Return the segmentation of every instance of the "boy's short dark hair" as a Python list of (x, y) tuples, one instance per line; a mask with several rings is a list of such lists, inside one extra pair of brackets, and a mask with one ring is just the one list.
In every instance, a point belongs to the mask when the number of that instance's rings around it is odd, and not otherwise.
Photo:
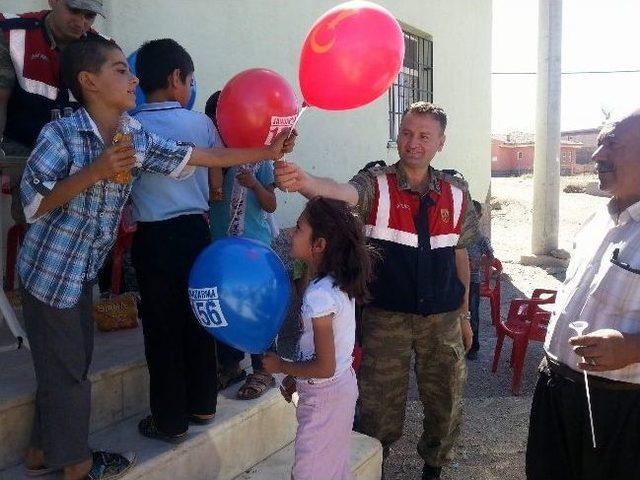
[(411, 104), (403, 113), (402, 119), (409, 113), (421, 115), (429, 115), (431, 116), (440, 123), (443, 133), (445, 132), (447, 124), (447, 116), (443, 108), (426, 101), (419, 101)]
[(158, 39), (144, 43), (137, 52), (136, 65), (136, 73), (139, 79), (142, 91), (147, 95), (153, 92), (168, 87), (168, 76), (177, 68), (180, 72), (180, 77), (182, 81), (186, 80), (187, 76), (194, 72), (194, 65), (191, 57), (187, 51), (173, 39)]
[(97, 73), (107, 60), (107, 53), (112, 50), (121, 50), (119, 46), (113, 41), (102, 37), (94, 37), (77, 41), (68, 45), (63, 51), (61, 58), (61, 69), (64, 82), (78, 102), (84, 106), (85, 102), (78, 76), (80, 72), (85, 71), (93, 73)]

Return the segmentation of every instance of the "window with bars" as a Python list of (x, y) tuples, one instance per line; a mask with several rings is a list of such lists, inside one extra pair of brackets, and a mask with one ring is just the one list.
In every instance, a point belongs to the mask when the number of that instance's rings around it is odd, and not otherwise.
[(421, 100), (433, 102), (433, 43), (430, 39), (404, 31), (405, 53), (402, 68), (395, 83), (390, 87), (388, 95), (389, 103), (389, 133), (391, 142), (396, 142), (399, 126), (403, 112), (413, 103)]

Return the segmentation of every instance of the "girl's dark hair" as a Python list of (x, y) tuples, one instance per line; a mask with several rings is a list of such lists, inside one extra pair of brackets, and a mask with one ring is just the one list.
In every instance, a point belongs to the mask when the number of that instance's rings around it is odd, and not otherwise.
[(205, 106), (205, 113), (213, 122), (215, 127), (218, 128), (216, 113), (217, 106), (221, 92), (222, 91), (218, 90), (213, 93), (207, 100)]
[(78, 40), (68, 45), (63, 51), (61, 58), (61, 69), (63, 80), (77, 101), (84, 106), (85, 102), (78, 76), (83, 71), (97, 73), (107, 61), (107, 53), (112, 50), (120, 50), (120, 47), (113, 41), (100, 37), (94, 37), (86, 39)]
[(368, 284), (372, 278), (372, 250), (366, 243), (362, 224), (349, 205), (343, 201), (320, 197), (316, 197), (308, 201), (302, 215), (312, 229), (312, 242), (323, 237), (326, 242), (326, 247), (318, 269), (318, 278), (330, 275), (335, 279), (335, 284), (351, 298), (355, 298), (360, 303), (367, 301), (369, 297)]

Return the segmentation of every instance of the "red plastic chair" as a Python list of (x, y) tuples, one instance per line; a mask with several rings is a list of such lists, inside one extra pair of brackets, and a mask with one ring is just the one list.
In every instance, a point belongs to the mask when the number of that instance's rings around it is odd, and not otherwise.
[[(483, 254), (481, 259), (482, 271), (482, 280), (480, 286), (480, 298), (484, 297), (489, 299), (491, 311), (492, 324), (497, 328), (497, 324), (500, 323), (501, 293), (501, 276), (503, 269), (501, 262), (496, 258), (491, 259)], [(493, 287), (492, 285), (493, 278)]]
[(515, 396), (520, 394), (523, 367), (529, 341), (544, 341), (549, 320), (551, 316), (551, 312), (542, 308), (541, 305), (547, 305), (555, 303), (557, 293), (555, 290), (535, 289), (531, 299), (512, 299), (506, 321), (500, 320), (496, 327), (497, 338), (492, 369), (492, 373), (496, 372), (505, 336), (509, 336), (513, 342), (510, 363), (513, 370), (512, 391)]
[[(26, 231), (26, 224), (14, 224), (8, 229), (6, 243), (6, 254), (5, 263), (6, 273), (4, 289), (6, 291), (15, 290), (15, 270), (19, 249), (23, 242)], [(2, 174), (1, 179), (1, 190), (2, 194), (11, 195), (10, 180), (8, 175)]]
[(129, 205), (124, 208), (120, 222), (116, 241), (114, 246), (112, 266), (111, 277), (111, 293), (115, 295), (119, 294), (121, 288), (122, 266), (124, 252), (131, 247), (134, 234), (137, 229), (136, 223), (132, 219), (131, 207)]

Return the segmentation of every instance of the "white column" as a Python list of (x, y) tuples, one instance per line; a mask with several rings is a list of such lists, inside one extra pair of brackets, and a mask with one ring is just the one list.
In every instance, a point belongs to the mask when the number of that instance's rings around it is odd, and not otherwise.
[(558, 247), (559, 207), (559, 189), (560, 167), (559, 159), (560, 145), (561, 87), (561, 48), (562, 26), (562, 0), (539, 0), (537, 95), (537, 111), (534, 166), (534, 191), (532, 233), (532, 254), (547, 254)]

